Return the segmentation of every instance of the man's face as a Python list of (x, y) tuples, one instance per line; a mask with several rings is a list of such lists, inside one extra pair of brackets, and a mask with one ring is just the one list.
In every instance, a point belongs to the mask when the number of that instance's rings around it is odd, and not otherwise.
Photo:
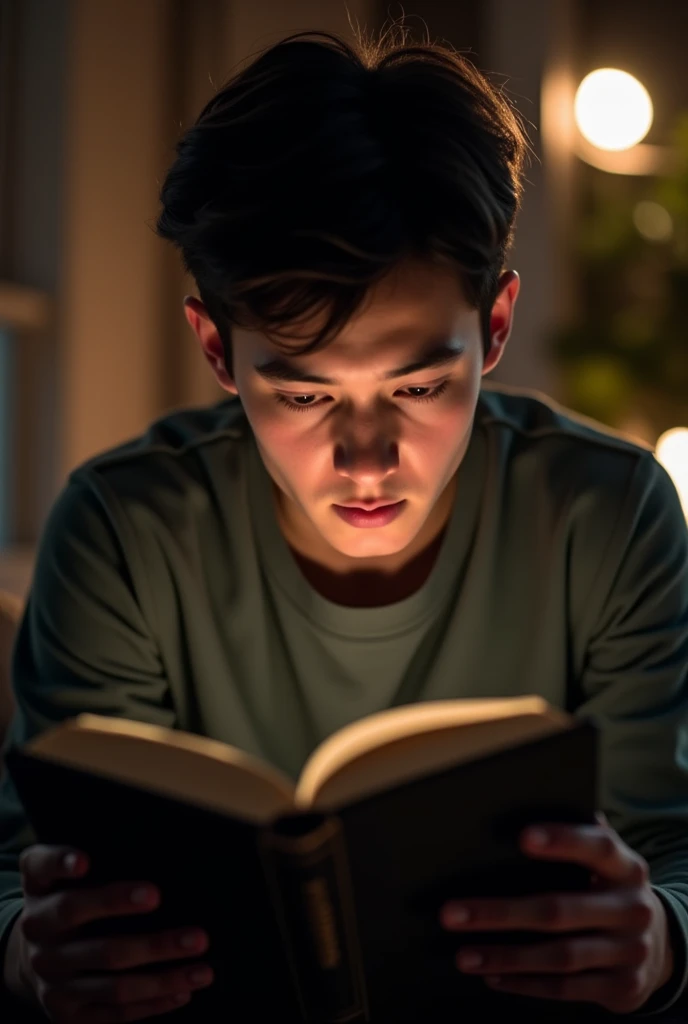
[[(287, 540), (308, 557), (343, 568), (352, 561), (371, 568), (400, 564), (434, 536), (446, 520), (453, 496), (454, 476), (469, 443), (482, 374), (495, 366), (507, 341), (519, 282), (516, 274), (504, 275), (493, 318), (496, 341), (485, 360), (478, 312), (466, 302), (455, 272), (410, 261), (400, 266), (368, 295), (365, 306), (329, 345), (311, 354), (294, 354), (300, 345), (314, 336), (317, 320), (277, 344), (259, 332), (233, 331), (233, 377), (219, 370), (212, 323), (195, 320), (186, 312), (223, 387), (239, 394), (268, 472), (276, 486), (279, 519)], [(395, 506), (362, 516), (351, 508), (366, 509), (380, 503)]]

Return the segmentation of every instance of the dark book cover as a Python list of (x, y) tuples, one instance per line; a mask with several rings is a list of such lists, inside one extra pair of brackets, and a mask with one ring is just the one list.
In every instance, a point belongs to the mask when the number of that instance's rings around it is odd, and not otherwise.
[[(499, 1004), (505, 996), (488, 991), (480, 979), (460, 974), (453, 959), (463, 936), (445, 933), (439, 926), (439, 908), (448, 897), (514, 895), (553, 890), (578, 890), (590, 884), (587, 872), (576, 866), (529, 859), (518, 850), (518, 834), (528, 823), (540, 821), (593, 822), (596, 809), (596, 728), (586, 720), (567, 730), (381, 791), (331, 814), (293, 814), (263, 828), (156, 793), (47, 761), (16, 748), (7, 752), (6, 763), (39, 841), (71, 844), (88, 852), (93, 867), (86, 878), (70, 884), (85, 887), (115, 880), (151, 880), (160, 886), (163, 901), (154, 912), (93, 924), (91, 934), (125, 934), (188, 925), (206, 928), (211, 946), (203, 957), (215, 970), (214, 985), (194, 993), (190, 1004), (171, 1013), (176, 1021), (318, 1021), (455, 1022), (462, 1008)], [(542, 935), (480, 935), (480, 941), (536, 942)]]

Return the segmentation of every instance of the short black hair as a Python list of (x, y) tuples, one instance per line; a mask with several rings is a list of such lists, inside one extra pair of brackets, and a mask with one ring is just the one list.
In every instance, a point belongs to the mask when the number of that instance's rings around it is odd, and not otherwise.
[(368, 291), (407, 256), (456, 267), (467, 300), (480, 311), (484, 350), (489, 346), (489, 322), (522, 194), (522, 173), (528, 142), (521, 120), (508, 99), (470, 61), (446, 44), (409, 42), (406, 29), (395, 26), (375, 40), (348, 42), (331, 33), (317, 31), (296, 33), (265, 50), (221, 87), (180, 139), (160, 192), (162, 207), (155, 231), (176, 245), (222, 341), (227, 365), (231, 369), (231, 327), (236, 325), (264, 331), (275, 340), (312, 314), (325, 314), (322, 330), (298, 349), (305, 353), (327, 344), (361, 306)]

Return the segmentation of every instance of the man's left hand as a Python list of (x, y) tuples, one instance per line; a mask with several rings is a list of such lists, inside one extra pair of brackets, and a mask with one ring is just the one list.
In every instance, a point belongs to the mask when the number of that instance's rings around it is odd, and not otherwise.
[[(548, 999), (597, 1003), (612, 1013), (630, 1013), (640, 1008), (673, 974), (673, 959), (667, 915), (663, 903), (650, 886), (647, 862), (624, 843), (601, 815), (598, 824), (589, 826), (535, 825), (522, 833), (520, 840), (522, 851), (533, 858), (573, 862), (591, 869), (594, 884), (589, 891), (549, 893), (510, 899), (464, 899), (443, 905), (440, 921), (447, 930), (476, 932), (476, 943), (460, 948), (456, 965), (466, 973), (483, 975), (486, 983), (495, 990)], [(553, 933), (549, 941), (526, 946), (480, 946), (479, 932), (514, 930)]]

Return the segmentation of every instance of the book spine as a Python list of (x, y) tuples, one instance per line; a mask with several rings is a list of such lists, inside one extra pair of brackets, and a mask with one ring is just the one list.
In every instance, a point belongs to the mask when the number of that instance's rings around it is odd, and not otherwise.
[(369, 1020), (361, 951), (357, 935), (354, 902), (341, 823), (336, 816), (309, 814), (280, 819), (261, 834), (261, 853), (304, 1022), (322, 1024), (339, 1024)]

